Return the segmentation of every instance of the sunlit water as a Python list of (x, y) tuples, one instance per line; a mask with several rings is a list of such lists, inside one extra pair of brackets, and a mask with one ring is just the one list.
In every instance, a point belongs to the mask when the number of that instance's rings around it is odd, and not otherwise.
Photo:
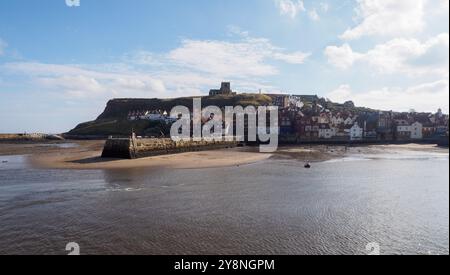
[(366, 254), (366, 244), (375, 242), (379, 244), (382, 254), (449, 254), (449, 164), (448, 149), (431, 153), (387, 150), (383, 153), (371, 155), (352, 155), (345, 158), (316, 164), (309, 170), (303, 168), (303, 163), (295, 160), (269, 160), (252, 165), (215, 169), (171, 170), (149, 170), (141, 169), (105, 171), (37, 170), (27, 166), (25, 156), (0, 157), (0, 254), (66, 254), (65, 247), (68, 242), (78, 242), (82, 254)]

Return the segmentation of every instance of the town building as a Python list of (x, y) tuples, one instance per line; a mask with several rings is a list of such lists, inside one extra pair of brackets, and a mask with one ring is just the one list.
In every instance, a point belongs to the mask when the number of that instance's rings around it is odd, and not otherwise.
[(293, 134), (293, 124), (291, 119), (288, 115), (284, 114), (284, 115), (282, 114), (279, 119), (279, 125), (280, 129), (279, 133), (282, 135), (289, 135)]
[(340, 113), (335, 116), (332, 116), (331, 120), (331, 124), (335, 126), (338, 126), (345, 123), (343, 122), (345, 121), (343, 117), (342, 117)]
[(355, 120), (350, 116), (348, 117), (344, 120), (344, 125), (350, 125), (354, 124), (354, 122)]
[(156, 110), (153, 111), (133, 111), (129, 112), (128, 116), (128, 120), (132, 121), (141, 120), (154, 121), (163, 122), (167, 124), (174, 123), (177, 119), (178, 118), (170, 117), (166, 111)]
[(397, 124), (396, 132), (396, 136), (397, 140), (402, 140), (409, 139), (411, 136), (411, 128), (407, 120), (402, 119), (400, 120), (396, 120), (396, 126)]
[(265, 94), (268, 96), (272, 98), (272, 104), (273, 106), (277, 106), (280, 108), (301, 108), (307, 103), (311, 103), (315, 104), (320, 100), (318, 96), (316, 95), (299, 95), (277, 94)]
[(376, 129), (379, 141), (380, 140), (393, 140), (393, 113), (391, 112), (379, 112), (378, 118), (377, 129)]
[(397, 126), (397, 139), (399, 140), (418, 139), (422, 139), (423, 137), (423, 125), (419, 122), (414, 122), (413, 124), (409, 124), (408, 121), (404, 120), (398, 120), (397, 122), (396, 120)]
[(292, 95), (298, 98), (300, 98), (301, 101), (305, 103), (318, 103), (320, 99), (317, 95)]
[(355, 141), (362, 140), (364, 135), (364, 129), (359, 126), (358, 123), (354, 122), (356, 123), (350, 128), (350, 140)]
[(289, 107), (290, 103), (289, 95), (279, 94), (265, 94), (268, 96), (272, 99), (272, 105), (281, 108), (285, 108)]
[(328, 113), (324, 112), (322, 112), (319, 116), (319, 124), (330, 124), (331, 120)]
[(416, 122), (411, 125), (411, 139), (422, 139), (423, 137), (423, 125), (421, 123), (417, 122)]
[(329, 126), (331, 125), (324, 123), (321, 124), (319, 124), (319, 126), (318, 137), (321, 139), (329, 139), (333, 138), (336, 134), (336, 129)]

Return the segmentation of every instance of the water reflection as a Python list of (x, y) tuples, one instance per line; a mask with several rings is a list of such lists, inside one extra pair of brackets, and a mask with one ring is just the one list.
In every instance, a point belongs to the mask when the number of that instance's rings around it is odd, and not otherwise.
[[(408, 154), (405, 158), (388, 158), (365, 161), (317, 162), (311, 170), (303, 169), (302, 163), (294, 160), (270, 160), (253, 165), (223, 168), (182, 170), (172, 169), (124, 169), (99, 171), (37, 170), (26, 168), (0, 170), (0, 254), (22, 253), (64, 254), (66, 242), (78, 241), (82, 254), (364, 254), (368, 243), (377, 242), (383, 254), (449, 254), (449, 192), (448, 151), (443, 157), (439, 158)], [(12, 167), (16, 161), (11, 157)]]

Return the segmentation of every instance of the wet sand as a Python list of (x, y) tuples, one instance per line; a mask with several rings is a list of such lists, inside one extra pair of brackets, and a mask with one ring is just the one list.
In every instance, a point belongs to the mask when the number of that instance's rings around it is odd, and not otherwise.
[(193, 152), (179, 154), (158, 156), (131, 160), (117, 159), (100, 159), (101, 151), (73, 152), (62, 154), (56, 154), (34, 155), (30, 157), (31, 164), (36, 167), (41, 168), (64, 169), (118, 169), (141, 168), (172, 168), (183, 169), (206, 168), (223, 167), (250, 164), (270, 158), (271, 155), (248, 152), (243, 152), (235, 150), (214, 150), (216, 151)]
[(0, 143), (0, 155), (27, 155), (30, 164), (36, 168), (53, 169), (78, 169), (82, 170), (103, 169), (155, 168), (170, 168), (185, 169), (225, 167), (251, 164), (272, 158), (279, 159), (293, 159), (303, 162), (319, 162), (343, 157), (354, 154), (377, 154), (387, 150), (412, 150), (432, 152), (436, 150), (443, 150), (431, 145), (420, 145), (416, 144), (357, 146), (353, 147), (320, 145), (308, 146), (281, 146), (278, 151), (272, 154), (258, 153), (258, 147), (250, 147), (185, 153), (170, 155), (157, 156), (133, 160), (113, 159), (102, 159), (100, 155), (105, 141), (68, 141), (64, 142), (56, 142), (32, 144), (10, 144)]
[(158, 156), (151, 157), (132, 160), (116, 159), (104, 159), (100, 157), (103, 149), (104, 141), (66, 141), (65, 143), (57, 142), (42, 144), (19, 144), (21, 143), (10, 144), (0, 143), (0, 155), (27, 155), (29, 162), (33, 167), (47, 169), (77, 169), (81, 170), (104, 169), (154, 168), (173, 168), (182, 169), (205, 168), (236, 166), (254, 163), (270, 158), (272, 154), (263, 154), (247, 148), (239, 148), (209, 151), (191, 152), (179, 154)]

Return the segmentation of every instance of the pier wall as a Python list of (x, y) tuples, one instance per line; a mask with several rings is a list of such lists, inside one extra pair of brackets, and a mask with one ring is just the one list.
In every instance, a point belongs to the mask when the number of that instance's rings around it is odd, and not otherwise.
[(144, 139), (122, 138), (109, 138), (105, 143), (102, 155), (103, 158), (112, 158), (133, 159), (160, 155), (181, 153), (186, 152), (210, 150), (236, 147), (239, 143), (235, 141), (180, 141), (176, 142), (170, 139)]

